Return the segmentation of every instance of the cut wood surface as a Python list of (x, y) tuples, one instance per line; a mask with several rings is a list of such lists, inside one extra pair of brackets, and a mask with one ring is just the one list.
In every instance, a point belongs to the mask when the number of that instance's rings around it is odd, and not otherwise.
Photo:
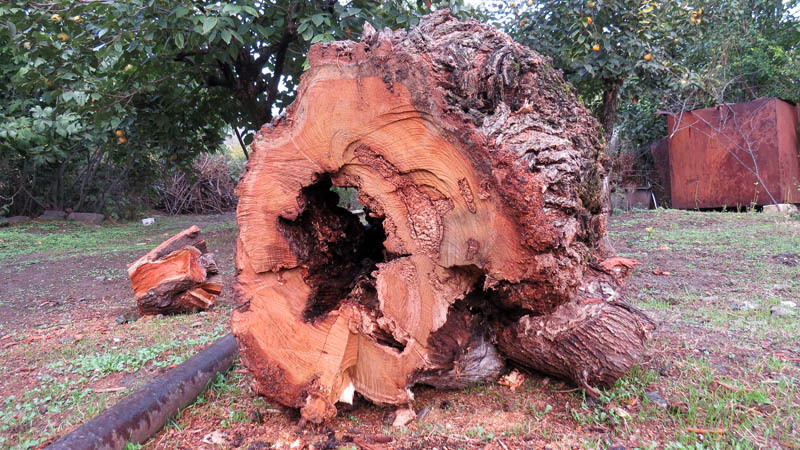
[(140, 314), (165, 314), (183, 312), (193, 312), (206, 309), (212, 305), (215, 299), (222, 291), (222, 287), (213, 255), (208, 252), (205, 242), (201, 235), (199, 228), (195, 225), (175, 235), (128, 266), (128, 271)]
[[(533, 369), (571, 379), (595, 393), (593, 385), (609, 384), (627, 371), (642, 352), (649, 320), (620, 299), (618, 274), (602, 270), (601, 262), (614, 254), (604, 243), (608, 197), (599, 126), (548, 61), (495, 29), (472, 20), (460, 22), (443, 11), (427, 16), (412, 31), (376, 31), (367, 25), (361, 42), (335, 42), (313, 45), (308, 56), (311, 68), (302, 76), (296, 100), (284, 116), (261, 128), (239, 187), (236, 302), (232, 325), (244, 363), (254, 375), (256, 391), (284, 405), (300, 408), (303, 419), (320, 423), (336, 414), (336, 401), (351, 402), (355, 392), (377, 403), (412, 404), (415, 383), (453, 389), (499, 377), (507, 357)], [(355, 188), (366, 213), (365, 221), (340, 206), (334, 188)]]

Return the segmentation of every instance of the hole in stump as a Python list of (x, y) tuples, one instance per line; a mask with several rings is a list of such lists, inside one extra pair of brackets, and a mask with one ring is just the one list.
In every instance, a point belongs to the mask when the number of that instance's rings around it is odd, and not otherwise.
[[(345, 299), (356, 301), (374, 309), (378, 306), (374, 280), (370, 275), (376, 268), (376, 264), (386, 260), (383, 245), (386, 235), (382, 225), (383, 219), (369, 217), (369, 212), (357, 202), (357, 189), (333, 187), (330, 174), (322, 174), (316, 183), (301, 190), (300, 200), (304, 205), (302, 213), (293, 221), (280, 218), (278, 228), (287, 240), (306, 272), (304, 277), (311, 290), (303, 315), (304, 320), (311, 321), (324, 316), (335, 308)], [(349, 208), (362, 212), (354, 214)]]

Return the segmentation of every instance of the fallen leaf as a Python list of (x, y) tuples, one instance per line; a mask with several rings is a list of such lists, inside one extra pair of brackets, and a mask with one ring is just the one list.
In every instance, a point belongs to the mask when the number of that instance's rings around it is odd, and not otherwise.
[(642, 264), (638, 260), (626, 258), (618, 257), (613, 257), (604, 260), (599, 264), (601, 268), (609, 272), (614, 270), (620, 268), (632, 269), (634, 266)]
[(667, 271), (663, 271), (659, 269), (655, 269), (651, 272), (656, 275), (670, 276), (671, 274), (671, 272)]
[(632, 417), (631, 416), (625, 409), (618, 407), (614, 406), (610, 408), (621, 418), (625, 420), (626, 420)]
[(787, 355), (784, 353), (780, 352), (776, 352), (775, 355), (776, 357), (784, 359), (795, 362), (800, 362), (800, 358), (794, 357)]
[(499, 379), (498, 384), (500, 384), (509, 387), (513, 392), (520, 386), (521, 386), (525, 379), (524, 375), (520, 373), (516, 368), (510, 372)]

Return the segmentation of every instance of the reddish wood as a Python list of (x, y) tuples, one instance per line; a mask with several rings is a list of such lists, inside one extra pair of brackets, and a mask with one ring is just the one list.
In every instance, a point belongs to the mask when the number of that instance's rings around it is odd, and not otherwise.
[[(493, 28), (474, 21), (461, 22), (440, 11), (424, 18), (417, 29), (376, 32), (367, 25), (362, 42), (333, 42), (312, 46), (309, 55), (310, 68), (301, 79), (297, 99), (284, 117), (264, 126), (256, 137), (244, 176), (239, 185), (236, 308), (231, 322), (243, 360), (254, 376), (256, 391), (284, 405), (300, 408), (303, 419), (320, 422), (336, 414), (336, 401), (351, 401), (354, 391), (377, 403), (406, 404), (413, 402), (412, 386), (419, 383), (445, 388), (458, 388), (499, 377), (506, 358), (581, 383), (608, 383), (625, 372), (642, 352), (647, 320), (619, 300), (617, 278), (590, 268), (612, 254), (604, 243), (608, 198), (598, 125), (546, 60)], [(355, 187), (366, 212), (366, 224), (338, 204), (331, 187)], [(586, 348), (569, 348), (568, 335), (580, 340)], [(556, 333), (537, 338), (538, 330)], [(574, 365), (591, 364), (580, 371)]]
[(129, 265), (128, 270), (140, 314), (162, 314), (184, 312), (192, 312), (206, 309), (212, 305), (217, 295), (221, 294), (222, 286), (218, 276), (214, 276), (218, 271), (212, 255), (208, 253), (199, 228), (195, 225), (175, 235)]

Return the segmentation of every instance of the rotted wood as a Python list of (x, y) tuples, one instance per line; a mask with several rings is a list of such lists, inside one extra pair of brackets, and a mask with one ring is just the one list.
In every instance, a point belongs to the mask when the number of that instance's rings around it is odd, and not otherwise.
[[(238, 187), (237, 302), (231, 325), (245, 364), (254, 375), (256, 391), (282, 404), (299, 408), (304, 419), (319, 423), (335, 415), (337, 401), (351, 402), (355, 392), (377, 403), (412, 404), (415, 383), (453, 389), (498, 378), (508, 357), (534, 369), (573, 380), (591, 389), (623, 375), (643, 351), (649, 321), (621, 300), (617, 273), (605, 273), (601, 262), (614, 255), (605, 242), (608, 193), (599, 127), (549, 61), (493, 28), (471, 20), (460, 22), (443, 11), (427, 16), (412, 31), (376, 31), (367, 25), (361, 42), (334, 42), (314, 45), (309, 54), (310, 69), (302, 76), (297, 98), (284, 116), (263, 127), (256, 137), (244, 175)], [(354, 188), (367, 215), (364, 221), (338, 205), (337, 189)]]
[(221, 278), (212, 254), (208, 252), (205, 242), (198, 227), (195, 225), (180, 232), (132, 263), (128, 265), (128, 271), (140, 314), (166, 314), (204, 310), (210, 307), (222, 290)]

